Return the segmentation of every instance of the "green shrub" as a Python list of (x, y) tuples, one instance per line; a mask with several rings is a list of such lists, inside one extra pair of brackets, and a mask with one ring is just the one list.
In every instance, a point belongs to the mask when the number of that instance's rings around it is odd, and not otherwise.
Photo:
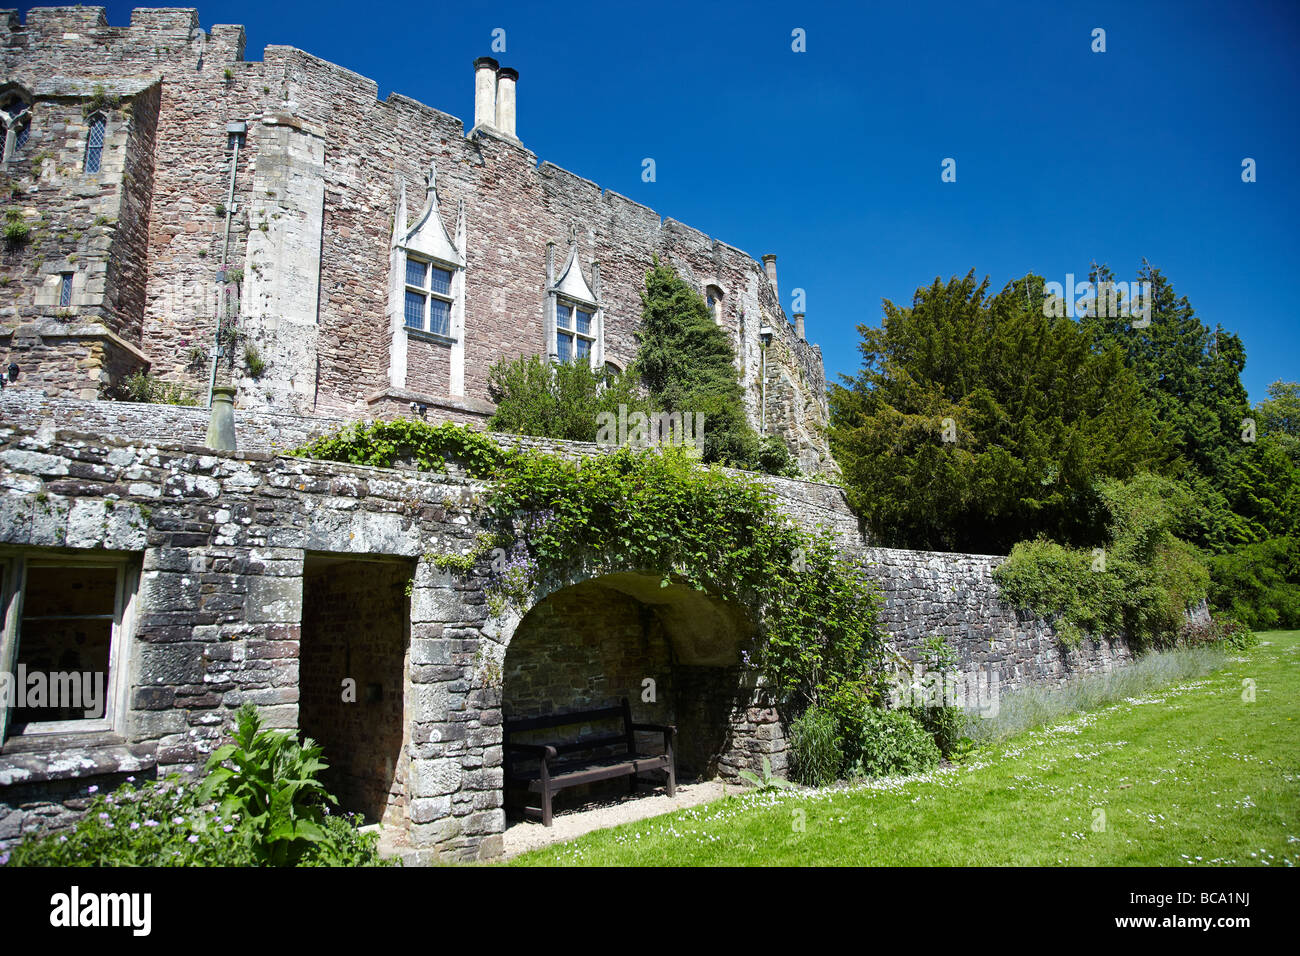
[(325, 766), (311, 741), (300, 747), (290, 734), (262, 730), (255, 710), (247, 706), (238, 712), (234, 743), (214, 751), (207, 764), (208, 776), (200, 783), (175, 777), (137, 787), (130, 781), (112, 793), (95, 797), (81, 820), (67, 832), (29, 836), (12, 851), (10, 866), (251, 866), (255, 865), (350, 866), (388, 865), (377, 855), (378, 834), (359, 831), (360, 816), (329, 814), (326, 804), (334, 801), (314, 777)]
[(810, 707), (802, 715), (791, 722), (789, 729), (789, 738), (793, 758), (792, 775), (797, 782), (818, 788), (833, 783), (840, 778), (844, 768), (844, 756), (835, 715), (819, 707)]
[(846, 730), (846, 751), (850, 759), (850, 774), (874, 777), (909, 775), (931, 769), (939, 763), (941, 755), (931, 734), (906, 710), (889, 710), (868, 706), (860, 709)]
[(434, 425), (414, 419), (398, 419), (390, 421), (359, 422), (293, 450), (292, 454), (305, 457), (390, 468), (402, 462), (409, 462), (422, 470), (445, 475), (448, 461), (458, 461), (474, 477), (485, 477), (495, 474), (502, 466), (508, 455), (490, 437), (449, 422)]
[(337, 803), (316, 776), (328, 766), (320, 757), (321, 749), (309, 738), (300, 745), (292, 733), (263, 729), (256, 708), (247, 703), (238, 710), (232, 743), (221, 746), (208, 758), (200, 800), (217, 802), (221, 816), (246, 819), (257, 835), (253, 848), (260, 862), (278, 866), (297, 864), (311, 844), (323, 842), (327, 838), (322, 826), (326, 803)]
[(588, 442), (597, 441), (599, 414), (604, 413), (618, 414), (620, 405), (626, 406), (627, 414), (651, 411), (648, 400), (637, 393), (635, 372), (622, 373), (593, 370), (584, 362), (553, 363), (539, 356), (519, 357), (514, 362), (498, 361), (489, 371), (489, 395), (497, 407), (488, 428), (504, 433)]
[(1257, 630), (1300, 628), (1300, 537), (1288, 536), (1247, 544), (1227, 553), (1213, 556), (1209, 559), (1211, 579), (1209, 598), (1213, 607)]
[(158, 378), (138, 370), (128, 376), (118, 385), (105, 386), (102, 390), (103, 397), (110, 400), (186, 406), (197, 406), (199, 401), (196, 395), (190, 390), (179, 384)]
[(30, 229), (25, 220), (21, 210), (10, 208), (5, 214), (3, 233), (4, 240), (9, 247), (14, 248), (24, 245), (30, 239)]
[(251, 343), (246, 343), (244, 353), (244, 361), (249, 375), (253, 378), (259, 378), (264, 372), (266, 368), (266, 362), (262, 356), (259, 349)]
[(1180, 647), (1196, 647), (1214, 645), (1233, 650), (1244, 650), (1257, 645), (1259, 641), (1253, 630), (1241, 622), (1227, 616), (1215, 615), (1207, 621), (1186, 624), (1180, 633), (1178, 643)]
[(1074, 646), (1085, 635), (1095, 638), (1125, 637), (1136, 649), (1174, 646), (1189, 609), (1206, 598), (1210, 575), (1198, 550), (1175, 535), (1194, 508), (1185, 487), (1169, 479), (1145, 473), (1129, 482), (1106, 481), (1097, 488), (1109, 516), (1109, 539), (1102, 549), (1074, 549), (1043, 540), (1016, 543), (1007, 561), (994, 570), (994, 577), (1007, 601), (1053, 622), (1063, 643)]

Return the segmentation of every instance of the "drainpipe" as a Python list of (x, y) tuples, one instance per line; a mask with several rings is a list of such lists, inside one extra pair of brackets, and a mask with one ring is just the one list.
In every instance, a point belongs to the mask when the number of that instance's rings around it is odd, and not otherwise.
[(216, 379), (218, 359), (221, 347), (221, 326), (227, 295), (227, 284), (224, 280), (228, 256), (229, 241), (233, 212), (235, 182), (241, 137), (246, 134), (246, 124), (241, 122), (227, 124), (227, 134), (234, 134), (227, 200), (225, 206), (225, 219), (222, 251), (219, 271), (223, 277), (223, 285), (214, 334), (214, 346), (211, 364), (207, 407), (212, 407)]

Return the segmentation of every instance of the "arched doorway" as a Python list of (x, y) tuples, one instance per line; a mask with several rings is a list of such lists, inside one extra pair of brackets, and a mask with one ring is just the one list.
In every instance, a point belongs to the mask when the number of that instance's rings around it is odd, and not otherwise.
[[(677, 728), (676, 759), (679, 777), (684, 780), (731, 776), (740, 768), (752, 766), (751, 754), (757, 741), (752, 723), (754, 689), (748, 685), (742, 655), (751, 648), (756, 627), (746, 610), (674, 581), (664, 586), (661, 574), (623, 571), (560, 587), (535, 603), (509, 635), (501, 672), (502, 715), (508, 720), (614, 706), (627, 697), (637, 723), (674, 724)], [(628, 790), (624, 780), (566, 791), (556, 810)], [(605, 733), (600, 727), (575, 726), (550, 732), (549, 742), (567, 742)], [(646, 739), (647, 752), (655, 752), (655, 741)]]

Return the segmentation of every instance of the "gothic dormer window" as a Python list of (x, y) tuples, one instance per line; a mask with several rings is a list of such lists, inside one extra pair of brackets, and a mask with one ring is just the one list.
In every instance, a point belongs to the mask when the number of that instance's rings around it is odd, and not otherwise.
[(583, 275), (578, 253), (575, 227), (571, 229), (568, 255), (557, 279), (554, 274), (553, 252), (548, 248), (547, 305), (548, 352), (553, 360), (561, 362), (584, 361), (594, 370), (604, 367), (603, 348), (603, 308), (601, 303), (599, 268), (597, 263), (592, 263), (590, 284)]
[[(390, 366), (390, 381), (394, 387), (441, 391), (444, 387), (451, 396), (464, 395), (464, 298), (466, 253), (465, 230), (465, 207), (463, 201), (458, 206), (454, 241), (447, 232), (439, 209), (436, 168), (431, 163), (421, 209), (408, 223), (406, 183), (401, 182), (391, 250), (391, 306), (393, 339)], [(448, 349), (447, 383), (407, 382), (408, 336)]]
[(4, 125), (3, 159), (7, 161), (16, 157), (26, 144), (29, 137), (31, 126), (31, 107), (30, 100), (17, 90), (11, 90), (0, 97), (0, 120)]

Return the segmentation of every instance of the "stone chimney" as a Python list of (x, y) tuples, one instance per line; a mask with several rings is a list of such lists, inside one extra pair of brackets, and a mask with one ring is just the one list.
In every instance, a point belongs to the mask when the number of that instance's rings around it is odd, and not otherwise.
[(516, 87), (518, 72), (511, 68), (499, 68), (496, 73), (495, 125), (498, 131), (512, 138), (516, 138)]
[[(475, 74), (475, 95), (474, 126), (496, 127), (498, 113), (497, 92), (497, 73), (500, 66), (495, 59), (485, 56), (474, 60)], [(513, 88), (512, 86), (510, 113), (513, 125)]]
[(762, 256), (765, 271), (772, 287), (773, 292), (779, 302), (779, 297), (777, 281), (776, 258), (776, 254), (767, 254)]
[(794, 313), (794, 320), (796, 336), (799, 341), (806, 341), (805, 330), (805, 313)]

